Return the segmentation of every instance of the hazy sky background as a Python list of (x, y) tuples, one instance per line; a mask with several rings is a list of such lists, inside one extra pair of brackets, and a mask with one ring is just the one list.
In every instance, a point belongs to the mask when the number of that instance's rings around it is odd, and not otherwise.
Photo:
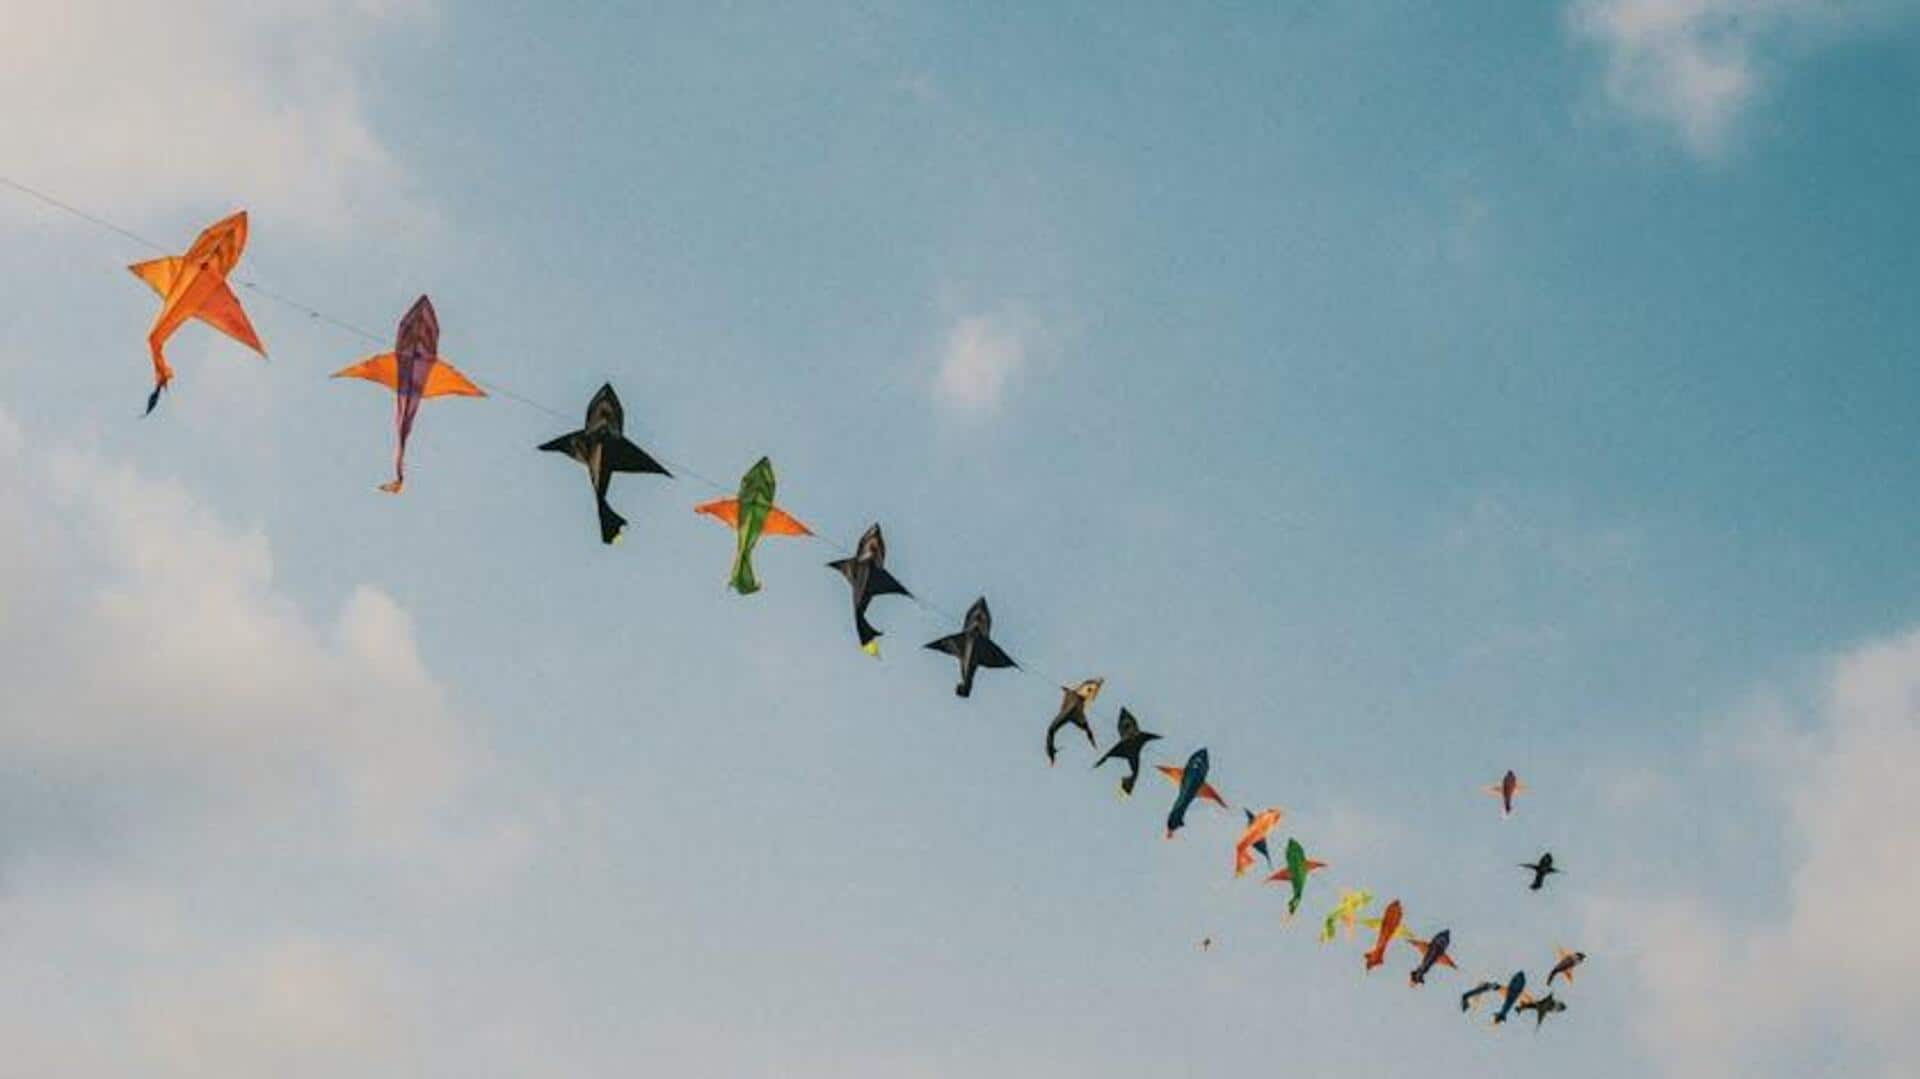
[[(244, 293), (271, 362), (197, 327), (174, 338), (174, 391), (142, 422), (153, 297), (121, 267), (153, 253), (0, 188), (0, 1024), (11, 1068), (36, 1076), (1112, 1076), (1202, 1074), (1909, 1075), (1920, 1070), (1920, 939), (1906, 929), (1920, 882), (1920, 454), (1920, 305), (1920, 4), (1807, 0), (1591, 0), (1529, 4), (1040, 5), (1024, 12), (900, 5), (651, 5), (646, 13), (415, 1), (0, 2), (0, 170), (176, 249), (235, 207), (253, 213), (243, 275), (384, 335), (420, 291), (433, 295), (451, 360), (565, 415), (501, 399), (429, 401), (414, 432), (407, 493), (390, 499), (391, 398), (324, 375), (374, 350), (287, 307)], [(883, 600), (883, 660), (862, 656), (823, 545), (767, 540), (756, 597), (725, 591), (731, 537), (689, 509), (713, 494), (695, 481), (617, 480), (627, 541), (601, 548), (581, 470), (531, 447), (568, 429), (602, 380), (619, 388), (638, 441), (725, 483), (769, 452), (786, 506), (839, 544), (881, 520), (901, 579), (951, 613), (985, 592), (1005, 646), (1046, 678), (1107, 677), (1097, 729), (1128, 704), (1173, 763), (1204, 743), (1229, 799), (1288, 809), (1285, 828), (1330, 864), (1290, 925), (1281, 890), (1228, 876), (1238, 819), (1203, 810), (1174, 843), (1159, 838), (1170, 791), (1154, 776), (1127, 802), (1079, 743), (1047, 770), (1040, 741), (1058, 695), (1046, 681), (991, 672), (960, 702), (951, 661), (917, 647), (952, 627)], [(1416, 929), (1450, 927), (1463, 970), (1409, 990), (1410, 949), (1363, 977), (1358, 946), (1312, 939), (1339, 886), (1401, 898)], [(1544, 1031), (1460, 1016), (1463, 982), (1549, 966), (1557, 944), (1592, 956)], [(1512, 766), (1536, 788), (1508, 822), (1476, 788)], [(1567, 872), (1537, 896), (1515, 865), (1547, 847)]]

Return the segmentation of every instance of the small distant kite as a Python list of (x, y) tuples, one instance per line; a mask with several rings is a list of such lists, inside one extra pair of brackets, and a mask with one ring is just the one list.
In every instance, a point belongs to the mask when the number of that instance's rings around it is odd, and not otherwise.
[(695, 507), (695, 512), (712, 516), (736, 532), (736, 551), (729, 583), (736, 593), (747, 596), (760, 590), (751, 562), (751, 556), (762, 535), (791, 536), (813, 535), (806, 526), (775, 505), (776, 480), (773, 467), (768, 457), (761, 457), (742, 477), (736, 498), (718, 500)]
[[(1266, 838), (1264, 834), (1251, 845), (1251, 849), (1262, 857), (1270, 871), (1273, 867), (1270, 849)], [(1252, 810), (1242, 807), (1249, 827), (1256, 822), (1256, 816)]]
[(1291, 894), (1288, 904), (1289, 918), (1296, 913), (1302, 901), (1308, 877), (1312, 872), (1326, 867), (1326, 863), (1308, 858), (1304, 849), (1297, 839), (1289, 838), (1285, 853), (1285, 867), (1266, 878), (1271, 883), (1287, 883), (1291, 885)]
[(1585, 952), (1556, 949), (1556, 962), (1550, 971), (1546, 981), (1547, 987), (1551, 988), (1556, 977), (1563, 975), (1568, 983), (1574, 982), (1574, 969), (1586, 960)]
[(1523, 863), (1518, 867), (1530, 870), (1534, 875), (1528, 890), (1541, 891), (1548, 877), (1561, 871), (1555, 868), (1554, 858), (1551, 852), (1544, 852), (1535, 863)]
[(1484, 995), (1502, 989), (1500, 983), (1493, 981), (1481, 981), (1461, 995), (1460, 1002), (1460, 1008), (1463, 1013), (1471, 1010), (1478, 1002), (1478, 998)]
[(145, 410), (150, 415), (174, 374), (163, 353), (165, 342), (190, 319), (198, 319), (263, 356), (266, 351), (227, 281), (245, 249), (249, 220), (244, 210), (230, 215), (201, 232), (184, 255), (165, 257), (131, 265), (129, 270), (152, 288), (163, 301), (147, 337), (156, 381)]
[(1442, 929), (1429, 940), (1424, 940), (1410, 936), (1406, 938), (1409, 944), (1422, 954), (1418, 964), (1410, 974), (1410, 984), (1414, 986), (1423, 985), (1431, 969), (1438, 964), (1457, 970), (1455, 962), (1449, 954), (1450, 930)]
[(1110, 759), (1116, 759), (1128, 764), (1130, 771), (1120, 779), (1120, 789), (1123, 796), (1132, 793), (1142, 767), (1140, 757), (1142, 750), (1149, 742), (1160, 739), (1160, 735), (1142, 730), (1136, 718), (1123, 706), (1119, 711), (1117, 723), (1118, 739), (1095, 763), (1094, 767), (1098, 768)]
[(1514, 771), (1508, 770), (1498, 783), (1488, 785), (1482, 788), (1484, 792), (1501, 800), (1503, 817), (1512, 815), (1515, 796), (1530, 789), (1520, 781)]
[(1388, 904), (1381, 918), (1368, 920), (1367, 924), (1378, 930), (1375, 945), (1364, 956), (1365, 970), (1370, 971), (1384, 963), (1386, 951), (1392, 940), (1404, 933), (1402, 925), (1402, 904), (1396, 899)]
[(1053, 765), (1057, 757), (1056, 736), (1065, 726), (1072, 725), (1083, 731), (1091, 748), (1095, 748), (1097, 744), (1087, 717), (1087, 709), (1097, 697), (1104, 683), (1104, 679), (1096, 677), (1082, 681), (1076, 686), (1062, 687), (1063, 695), (1062, 703), (1047, 729), (1044, 748), (1049, 766)]
[(850, 584), (856, 632), (862, 650), (876, 658), (879, 654), (878, 639), (883, 633), (868, 622), (866, 612), (872, 598), (893, 594), (905, 596), (911, 595), (885, 567), (886, 547), (879, 523), (874, 523), (859, 538), (853, 557), (830, 562), (826, 566), (841, 573)]
[(1543, 997), (1535, 999), (1524, 993), (1514, 1010), (1519, 1011), (1533, 1010), (1536, 1017), (1536, 1031), (1543, 1024), (1546, 1017), (1552, 1014), (1567, 1011), (1567, 1006), (1556, 999), (1554, 994), (1550, 991)]
[(440, 327), (430, 298), (422, 294), (399, 321), (394, 352), (377, 355), (334, 373), (333, 377), (355, 377), (382, 384), (395, 392), (397, 437), (394, 480), (380, 485), (380, 490), (396, 494), (401, 492), (404, 482), (404, 455), (411, 430), (422, 399), (449, 395), (483, 397), (487, 395), (437, 353)]
[(1334, 940), (1337, 924), (1344, 925), (1350, 940), (1353, 935), (1359, 914), (1372, 903), (1374, 897), (1371, 892), (1364, 889), (1342, 890), (1338, 901), (1325, 918), (1319, 938), (1322, 944)]
[(1273, 827), (1277, 825), (1284, 815), (1282, 809), (1268, 808), (1256, 815), (1248, 810), (1248, 824), (1234, 846), (1234, 877), (1241, 877), (1254, 861), (1253, 851), (1257, 846), (1264, 854), (1266, 849), (1266, 837)]
[(587, 405), (584, 427), (539, 445), (538, 450), (565, 454), (585, 466), (594, 492), (602, 541), (610, 545), (618, 540), (627, 523), (607, 502), (607, 492), (613, 475), (618, 472), (669, 475), (668, 470), (623, 435), (624, 414), (620, 401), (610, 384), (604, 384)]
[(1506, 985), (1501, 1005), (1492, 1020), (1494, 1025), (1503, 1024), (1515, 1007), (1525, 996), (1526, 977), (1524, 971), (1516, 971)]
[(975, 676), (980, 668), (1003, 669), (1019, 665), (991, 639), (992, 618), (986, 599), (980, 596), (969, 608), (964, 617), (962, 630), (958, 633), (927, 643), (925, 648), (957, 657), (960, 669), (960, 679), (955, 688), (956, 695), (965, 698), (970, 696)]
[(1185, 826), (1185, 816), (1192, 803), (1207, 788), (1206, 777), (1211, 763), (1207, 749), (1202, 747), (1192, 754), (1184, 767), (1176, 770), (1162, 767), (1163, 773), (1172, 773), (1177, 785), (1176, 796), (1168, 814), (1165, 837), (1171, 839), (1176, 832)]

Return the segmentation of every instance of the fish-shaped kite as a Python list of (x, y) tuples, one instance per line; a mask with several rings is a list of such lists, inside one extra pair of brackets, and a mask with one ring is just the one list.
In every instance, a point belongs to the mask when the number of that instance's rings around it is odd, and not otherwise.
[(1266, 836), (1285, 814), (1278, 808), (1268, 808), (1257, 814), (1248, 811), (1248, 824), (1236, 842), (1234, 849), (1234, 877), (1241, 877), (1254, 862), (1253, 849), (1257, 846), (1264, 848)]
[(1044, 748), (1049, 766), (1053, 765), (1057, 757), (1056, 736), (1066, 725), (1073, 725), (1084, 732), (1091, 748), (1096, 748), (1095, 738), (1087, 717), (1087, 709), (1097, 697), (1104, 683), (1103, 679), (1098, 677), (1085, 680), (1073, 687), (1062, 687), (1063, 695), (1062, 703), (1047, 729)]
[(1510, 816), (1513, 811), (1514, 799), (1517, 794), (1527, 791), (1529, 788), (1519, 780), (1515, 772), (1509, 769), (1498, 783), (1488, 785), (1482, 788), (1484, 792), (1501, 800), (1503, 817)]
[(1268, 883), (1287, 883), (1292, 886), (1288, 906), (1289, 918), (1296, 913), (1302, 901), (1307, 880), (1312, 872), (1326, 867), (1326, 863), (1308, 858), (1304, 848), (1296, 838), (1289, 838), (1285, 853), (1285, 866), (1267, 878)]
[(1194, 799), (1206, 788), (1206, 777), (1211, 763), (1207, 749), (1202, 747), (1192, 754), (1184, 767), (1177, 771), (1177, 791), (1167, 819), (1166, 837), (1171, 839), (1176, 832), (1185, 826), (1185, 816)]
[(964, 617), (962, 630), (958, 633), (927, 643), (925, 648), (955, 656), (960, 665), (960, 679), (955, 688), (956, 696), (970, 697), (975, 676), (980, 668), (1003, 669), (1019, 665), (990, 638), (992, 619), (986, 599), (980, 596), (969, 608)]
[(164, 344), (189, 319), (198, 319), (263, 356), (266, 352), (239, 301), (228, 285), (228, 277), (241, 257), (247, 241), (248, 217), (240, 210), (203, 230), (184, 255), (165, 257), (131, 265), (129, 270), (152, 288), (163, 301), (147, 337), (156, 382), (146, 404), (146, 411), (150, 415), (174, 374), (164, 355)]
[(1417, 966), (1410, 974), (1410, 984), (1414, 986), (1423, 985), (1430, 970), (1437, 964), (1457, 970), (1457, 966), (1449, 954), (1450, 930), (1442, 929), (1429, 940), (1424, 940), (1410, 936), (1406, 938), (1409, 944), (1422, 954)]
[(1364, 889), (1342, 890), (1338, 901), (1325, 917), (1319, 938), (1322, 944), (1334, 939), (1337, 924), (1344, 924), (1349, 940), (1353, 936), (1358, 916), (1373, 900), (1372, 892)]
[(876, 658), (879, 654), (878, 639), (883, 633), (867, 621), (866, 612), (872, 598), (892, 594), (911, 596), (885, 567), (886, 547), (879, 523), (874, 523), (859, 538), (853, 557), (830, 562), (826, 566), (841, 573), (850, 584), (856, 632), (862, 650)]
[(761, 589), (752, 567), (751, 556), (762, 535), (793, 536), (808, 536), (813, 534), (805, 525), (775, 505), (776, 478), (772, 464), (767, 457), (761, 457), (742, 477), (736, 498), (718, 500), (695, 507), (695, 512), (712, 516), (736, 532), (736, 551), (729, 582), (736, 594), (749, 595)]
[(1556, 962), (1550, 971), (1546, 981), (1547, 987), (1551, 988), (1556, 977), (1563, 975), (1568, 983), (1574, 982), (1574, 969), (1586, 960), (1585, 952), (1556, 949)]
[(1526, 977), (1524, 971), (1516, 971), (1506, 985), (1501, 1005), (1492, 1020), (1494, 1025), (1503, 1024), (1517, 1004), (1521, 1002), (1525, 995)]
[(1123, 706), (1119, 711), (1117, 723), (1118, 740), (1094, 763), (1096, 769), (1110, 759), (1121, 760), (1130, 766), (1129, 772), (1120, 779), (1120, 790), (1123, 796), (1131, 795), (1142, 767), (1140, 757), (1142, 750), (1149, 742), (1160, 739), (1160, 735), (1142, 730), (1136, 718)]
[(1388, 904), (1381, 918), (1376, 920), (1369, 920), (1369, 924), (1378, 930), (1375, 945), (1364, 955), (1365, 970), (1370, 971), (1384, 962), (1386, 950), (1391, 941), (1403, 933), (1402, 920), (1402, 907), (1400, 901), (1396, 899)]
[(377, 355), (334, 373), (332, 377), (353, 377), (375, 382), (391, 389), (395, 392), (397, 437), (394, 480), (379, 487), (389, 493), (400, 493), (404, 483), (404, 456), (409, 436), (422, 399), (450, 395), (484, 397), (485, 393), (438, 354), (440, 326), (429, 297), (421, 295), (399, 321), (394, 352)]
[(614, 473), (646, 473), (671, 476), (670, 472), (638, 446), (624, 437), (624, 409), (611, 385), (606, 383), (594, 395), (587, 406), (583, 428), (560, 436), (540, 445), (538, 450), (565, 454), (585, 466), (595, 497), (601, 537), (604, 544), (613, 544), (618, 540), (627, 523), (607, 502), (607, 492)]

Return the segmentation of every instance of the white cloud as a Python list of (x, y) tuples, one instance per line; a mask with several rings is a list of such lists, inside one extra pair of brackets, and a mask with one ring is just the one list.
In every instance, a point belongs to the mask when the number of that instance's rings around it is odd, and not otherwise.
[(1825, 0), (1573, 0), (1568, 20), (1576, 35), (1599, 45), (1607, 55), (1606, 89), (1611, 99), (1629, 112), (1671, 128), (1691, 152), (1707, 159), (1724, 153), (1740, 117), (1762, 93), (1777, 55), (1876, 23), (1896, 13), (1901, 5), (1870, 0), (1842, 4)]
[(349, 213), (389, 220), (420, 213), (411, 197), (412, 181), (372, 127), (361, 96), (369, 44), (378, 34), (429, 13), (427, 0), (175, 0), (159, 4), (92, 0), (0, 0), (0, 129), (6, 130), (16, 179), (119, 218), (189, 206), (206, 214), (244, 205), (275, 225), (294, 225), (319, 238), (337, 230)]
[[(1788, 1074), (1793, 1053), (1815, 1045), (1831, 1061), (1843, 1050), (1864, 1052), (1887, 1076), (1920, 1074), (1920, 1033), (1910, 1021), (1920, 1010), (1920, 938), (1907, 930), (1912, 897), (1920, 893), (1920, 790), (1911, 778), (1920, 768), (1920, 631), (1844, 654), (1829, 666), (1816, 692), (1796, 710), (1803, 729), (1790, 756), (1769, 750), (1749, 759), (1779, 784), (1785, 818), (1778, 837), (1788, 866), (1784, 908), (1776, 918), (1742, 919), (1702, 897), (1685, 895), (1651, 900), (1616, 897), (1596, 902), (1590, 912), (1590, 935), (1634, 943), (1635, 1026), (1667, 1075)], [(1786, 745), (1777, 732), (1782, 707), (1772, 695), (1766, 716), (1754, 723), (1756, 740), (1772, 748)]]
[(1017, 326), (1007, 317), (979, 315), (960, 319), (947, 333), (940, 355), (935, 387), (937, 400), (953, 410), (978, 415), (996, 410), (1009, 384), (1026, 364), (1030, 348)]

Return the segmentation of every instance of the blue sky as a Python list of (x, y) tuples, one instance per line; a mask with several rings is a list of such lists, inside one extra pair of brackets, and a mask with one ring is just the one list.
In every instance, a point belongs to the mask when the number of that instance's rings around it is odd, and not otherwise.
[[(1153, 1075), (1284, 1065), (1316, 1074), (1909, 1074), (1920, 948), (1888, 931), (1917, 887), (1920, 637), (1914, 365), (1920, 23), (1911, 4), (1755, 0), (1601, 0), (1494, 6), (1265, 4), (1174, 15), (1151, 5), (1049, 5), (1021, 13), (885, 4), (544, 12), (424, 3), (0, 4), (4, 172), (172, 247), (236, 206), (251, 210), (250, 278), (383, 335), (420, 291), (433, 295), (452, 362), (564, 416), (504, 399), (429, 401), (414, 432), (407, 493), (386, 499), (392, 406), (370, 385), (328, 382), (366, 343), (258, 295), (245, 296), (271, 361), (190, 328), (169, 349), (180, 379), (155, 417), (139, 423), (151, 297), (120, 268), (148, 251), (0, 189), (0, 677), (7, 685), (0, 883), (11, 950), (0, 1023), (36, 1075), (376, 1075)], [(725, 591), (730, 538), (689, 508), (713, 494), (697, 481), (617, 480), (627, 541), (602, 549), (580, 470), (531, 447), (563, 431), (609, 379), (639, 442), (724, 484), (769, 452), (788, 508), (842, 545), (879, 519), (900, 578), (949, 613), (987, 594), (1004, 644), (1040, 677), (985, 674), (972, 701), (953, 698), (951, 662), (916, 647), (951, 628), (908, 604), (877, 603), (884, 659), (859, 653), (825, 546), (769, 539), (754, 598)], [(1158, 779), (1125, 803), (1079, 745), (1048, 771), (1039, 747), (1059, 681), (1100, 675), (1102, 742), (1121, 703), (1167, 737), (1163, 761), (1207, 744), (1228, 798), (1288, 809), (1286, 830), (1331, 864), (1306, 904), (1316, 918), (1343, 885), (1401, 898), (1416, 928), (1451, 926), (1464, 971), (1412, 993), (1399, 967), (1362, 977), (1357, 944), (1320, 947), (1275, 891), (1227, 876), (1235, 820), (1206, 812), (1168, 844)], [(1536, 1035), (1458, 1016), (1460, 980), (1549, 965), (1556, 944), (1590, 953), (1567, 1013)], [(1511, 766), (1536, 788), (1509, 822), (1476, 789)], [(1514, 865), (1547, 847), (1568, 872), (1537, 897)]]

